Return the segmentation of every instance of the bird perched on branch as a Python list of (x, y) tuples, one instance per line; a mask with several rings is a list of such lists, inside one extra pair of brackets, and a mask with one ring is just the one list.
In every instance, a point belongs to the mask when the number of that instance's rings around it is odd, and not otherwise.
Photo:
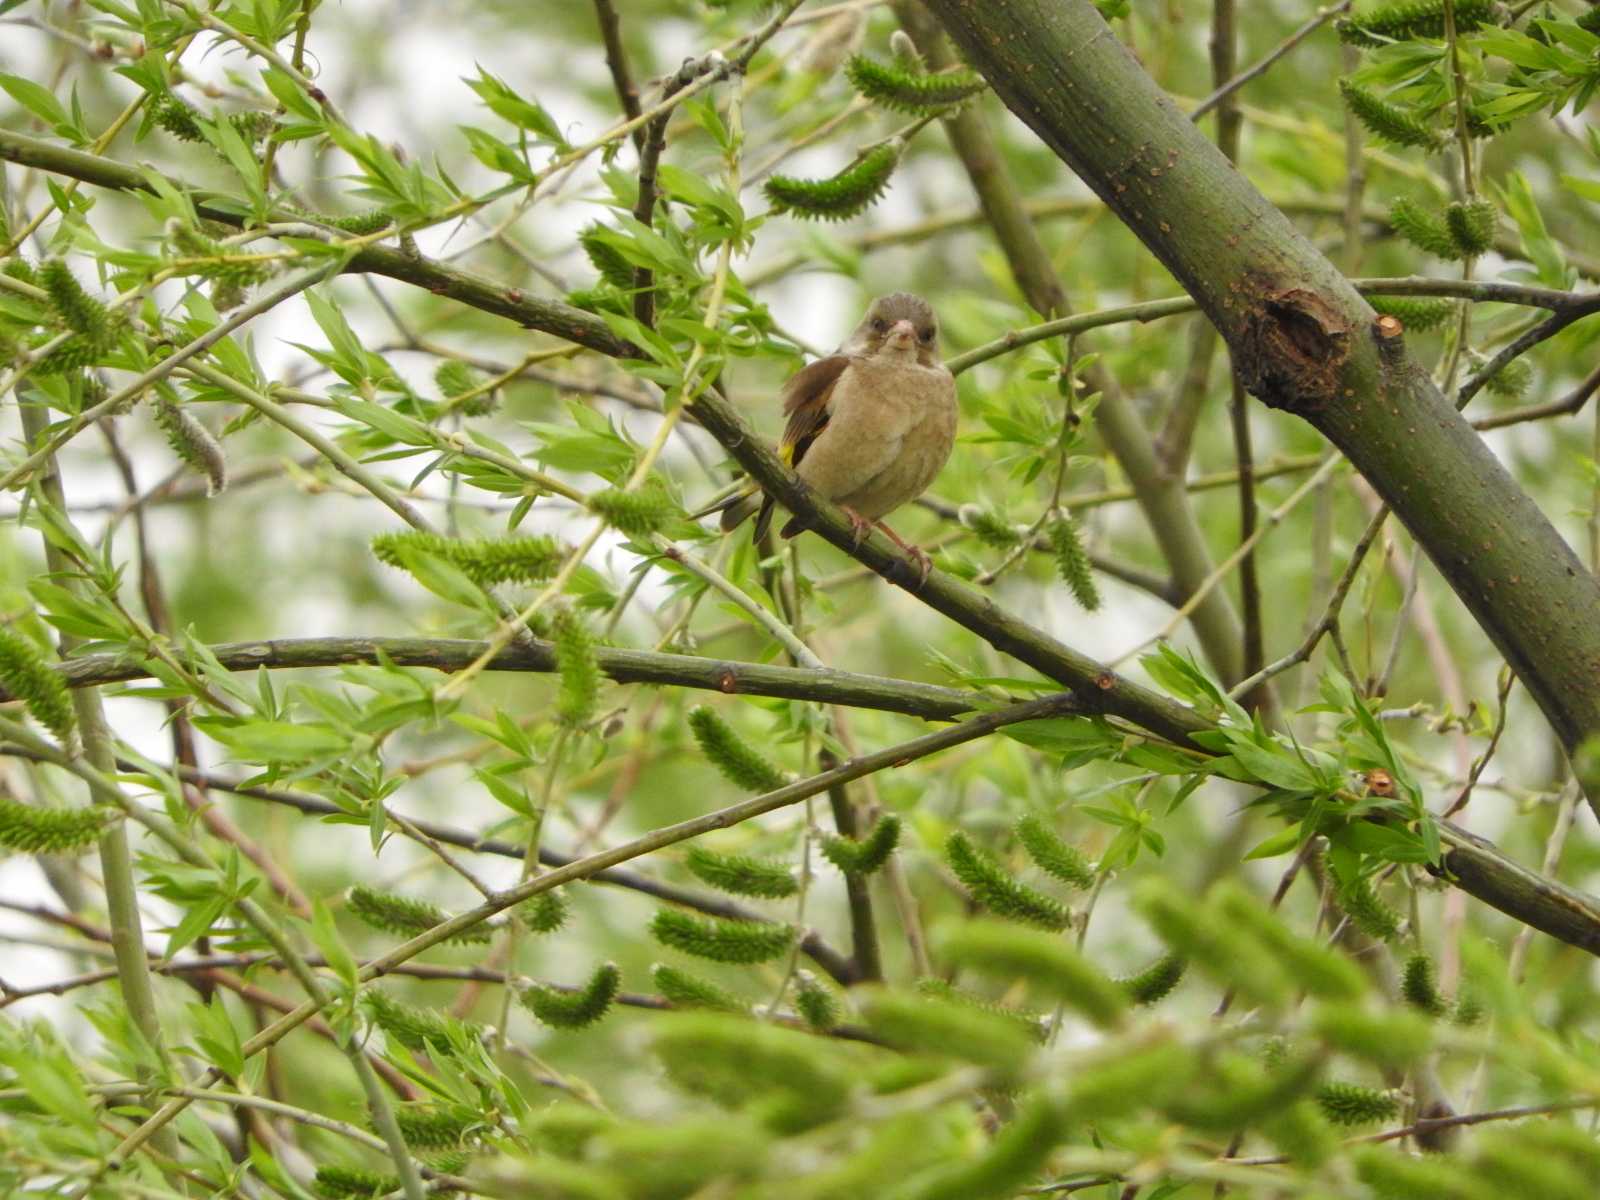
[[(954, 443), (958, 415), (955, 381), (938, 356), (938, 321), (929, 303), (907, 292), (878, 297), (845, 343), (835, 353), (806, 366), (787, 381), (780, 395), (787, 421), (779, 448), (781, 456), (811, 488), (843, 508), (854, 526), (857, 545), (875, 524), (916, 561), (924, 583), (932, 565), (926, 553), (901, 539), (881, 518), (923, 493), (946, 464)], [(722, 530), (729, 532), (756, 513), (755, 538), (763, 537), (770, 525), (775, 501), (753, 486), (698, 513), (698, 518), (720, 510)], [(807, 527), (797, 515), (780, 528), (781, 537), (791, 538)]]

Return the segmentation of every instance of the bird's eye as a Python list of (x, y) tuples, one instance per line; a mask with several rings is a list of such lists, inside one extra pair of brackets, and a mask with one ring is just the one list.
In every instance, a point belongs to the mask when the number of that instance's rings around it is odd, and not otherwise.
[(923, 343), (931, 343), (934, 337), (934, 329), (931, 327), (926, 327), (921, 330), (919, 335), (920, 339)]
[(873, 330), (880, 333), (884, 332), (888, 327), (888, 322), (883, 318), (873, 318), (872, 325)]

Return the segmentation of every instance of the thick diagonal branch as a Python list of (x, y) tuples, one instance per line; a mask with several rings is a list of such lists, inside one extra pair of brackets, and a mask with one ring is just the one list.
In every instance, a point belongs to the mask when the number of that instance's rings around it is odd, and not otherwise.
[(1401, 518), (1534, 696), (1569, 752), (1600, 732), (1600, 584), (1407, 352), (1397, 323), (1380, 321), (1346, 278), (1196, 130), (1117, 39), (1089, 0), (1020, 0), (1000, 6), (929, 0), (929, 5), (1010, 108), (1086, 181), (1191, 293), (1230, 346), (1236, 367), (1250, 392), (1267, 404), (1300, 415), (1342, 450)]

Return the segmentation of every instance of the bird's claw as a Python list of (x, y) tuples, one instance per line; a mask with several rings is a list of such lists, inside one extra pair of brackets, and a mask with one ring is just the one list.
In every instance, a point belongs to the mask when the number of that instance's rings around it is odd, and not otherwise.
[(910, 545), (907, 549), (908, 557), (916, 563), (918, 571), (918, 585), (919, 589), (926, 584), (933, 566), (931, 558), (920, 546)]
[(865, 518), (853, 509), (847, 506), (842, 506), (844, 512), (851, 523), (852, 531), (852, 548), (858, 550), (870, 531), (874, 523)]

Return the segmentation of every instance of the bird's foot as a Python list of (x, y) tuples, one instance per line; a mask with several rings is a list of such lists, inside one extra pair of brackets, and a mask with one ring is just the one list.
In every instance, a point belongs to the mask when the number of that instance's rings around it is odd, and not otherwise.
[(842, 510), (848, 518), (852, 527), (852, 549), (858, 549), (869, 533), (874, 523), (847, 505), (841, 505)]
[(931, 557), (921, 547), (907, 542), (897, 535), (890, 526), (881, 520), (874, 523), (918, 566), (918, 587), (925, 585), (932, 569)]

